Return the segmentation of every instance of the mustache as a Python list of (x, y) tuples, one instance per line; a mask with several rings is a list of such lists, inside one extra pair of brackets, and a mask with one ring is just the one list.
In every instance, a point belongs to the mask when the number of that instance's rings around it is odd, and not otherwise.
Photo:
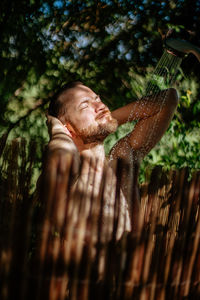
[(96, 117), (95, 119), (97, 120), (104, 116), (105, 115), (111, 115), (109, 110), (104, 110), (104, 111), (99, 113)]

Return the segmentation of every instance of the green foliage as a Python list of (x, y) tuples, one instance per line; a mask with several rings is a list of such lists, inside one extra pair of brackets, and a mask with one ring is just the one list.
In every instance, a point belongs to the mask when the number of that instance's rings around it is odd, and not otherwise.
[(140, 178), (141, 182), (145, 181), (144, 180), (145, 169), (150, 166), (152, 167), (157, 165), (161, 165), (166, 170), (173, 169), (177, 169), (185, 167), (188, 167), (191, 175), (194, 170), (200, 169), (200, 159), (199, 161), (200, 154), (200, 122), (196, 124), (192, 129), (186, 129), (185, 124), (182, 124), (176, 119), (172, 121), (170, 126), (167, 132), (162, 139), (150, 153), (145, 158), (142, 164)]
[(109, 135), (104, 141), (104, 146), (106, 155), (108, 155), (113, 146), (118, 142), (116, 141), (118, 141), (124, 137), (133, 130), (134, 126), (135, 126), (136, 122), (132, 121), (134, 122), (127, 122), (127, 123), (122, 125), (118, 127), (117, 131), (114, 133)]

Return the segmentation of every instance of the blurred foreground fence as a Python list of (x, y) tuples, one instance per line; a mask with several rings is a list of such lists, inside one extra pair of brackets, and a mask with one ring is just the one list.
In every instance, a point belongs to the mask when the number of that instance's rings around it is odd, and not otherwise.
[[(138, 299), (200, 299), (200, 200), (200, 172), (195, 172), (189, 181), (187, 168), (166, 173), (159, 167), (154, 168), (149, 177), (148, 181), (140, 186), (141, 200), (141, 212), (138, 220), (138, 228), (137, 232), (124, 233), (120, 239), (116, 239), (115, 229), (110, 240), (102, 242), (101, 235), (102, 197), (106, 184), (111, 184), (104, 178), (97, 194), (92, 191), (88, 192), (88, 185), (84, 186), (83, 193), (69, 195), (73, 160), (69, 154), (64, 157), (65, 168), (63, 168), (59, 157), (56, 153), (52, 154), (47, 165), (46, 174), (42, 182), (43, 187), (39, 199), (36, 193), (31, 192), (31, 180), (35, 156), (35, 146), (33, 142), (28, 152), (24, 141), (14, 141), (1, 152), (0, 219), (0, 300), (15, 299), (55, 300), (68, 299), (92, 300), (105, 299), (125, 300)], [(94, 173), (90, 179), (95, 181)], [(112, 222), (117, 222), (117, 215)]]

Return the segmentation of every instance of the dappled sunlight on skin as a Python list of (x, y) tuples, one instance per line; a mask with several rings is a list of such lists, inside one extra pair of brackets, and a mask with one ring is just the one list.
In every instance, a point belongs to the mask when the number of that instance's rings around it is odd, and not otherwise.
[(118, 125), (117, 120), (113, 119), (111, 113), (108, 108), (101, 100), (99, 96), (94, 93), (91, 89), (87, 87), (82, 84), (78, 84), (76, 87), (70, 88), (59, 97), (60, 105), (65, 106), (64, 115), (59, 117), (67, 128), (69, 127), (71, 129), (75, 136), (79, 137), (83, 143), (87, 144), (87, 143), (103, 141), (109, 134), (115, 132)]
[[(78, 172), (74, 175), (77, 179), (72, 189), (76, 194), (83, 195), (86, 187), (88, 190), (88, 195), (92, 193), (93, 197), (97, 199), (103, 178), (103, 173), (106, 178), (107, 184), (105, 185), (104, 196), (104, 208), (102, 216), (104, 220), (103, 224), (105, 226), (103, 230), (108, 233), (102, 234), (102, 239), (110, 239), (111, 237), (114, 214), (114, 206), (116, 194), (115, 185), (117, 179), (116, 174), (116, 165), (112, 158), (112, 157), (106, 159), (103, 144), (94, 142), (94, 144), (90, 143), (87, 149), (87, 145), (81, 150), (79, 162), (82, 166), (81, 160), (84, 164), (81, 169), (81, 173)], [(51, 132), (51, 139), (48, 146), (50, 151), (55, 150), (56, 147), (67, 150), (68, 153), (74, 152), (78, 154), (78, 150), (74, 144), (74, 147), (69, 147), (72, 142), (61, 122), (55, 118), (50, 118), (52, 127), (49, 128)], [(124, 231), (124, 230), (131, 231), (131, 224), (128, 205), (125, 196), (129, 188), (130, 188), (127, 179), (129, 178), (125, 178), (119, 181), (120, 186), (119, 201), (119, 220), (117, 238), (118, 240)], [(65, 145), (63, 146), (69, 138), (70, 142), (67, 149)], [(116, 128), (116, 121), (112, 122), (112, 127)], [(64, 140), (62, 135), (67, 135)], [(128, 172), (125, 177), (129, 176)]]
[(63, 126), (59, 119), (56, 118), (51, 116), (47, 116), (47, 124), (49, 132), (50, 137), (50, 141), (49, 145), (50, 147), (50, 151), (51, 149), (53, 150), (57, 148), (60, 148), (72, 151), (73, 153), (74, 149), (74, 145), (75, 146), (71, 139), (71, 135), (67, 128)]
[(91, 125), (86, 128), (82, 128), (81, 130), (77, 130), (77, 133), (79, 137), (83, 139), (84, 143), (98, 142), (102, 142), (108, 135), (115, 132), (118, 126), (117, 120), (105, 117), (106, 119), (106, 121), (101, 123), (102, 122), (98, 121), (99, 124), (96, 126)]
[[(111, 163), (116, 159), (123, 159), (129, 169), (134, 170), (134, 164), (138, 170), (137, 166), (141, 160), (150, 150), (163, 134), (172, 116), (177, 103), (175, 93), (173, 89), (167, 90), (153, 96), (144, 98), (119, 109), (113, 112), (111, 117), (109, 110), (101, 101), (99, 97), (89, 88), (79, 84), (77, 87), (69, 89), (64, 95), (66, 98), (66, 121), (63, 125), (70, 133), (70, 141), (75, 143), (80, 156), (87, 157), (91, 163), (91, 158), (98, 160), (98, 166), (89, 165), (95, 173), (96, 179), (94, 189), (98, 191), (101, 184), (103, 171), (105, 162), (107, 162), (107, 168), (110, 168), (112, 176), (117, 177), (116, 170)], [(110, 157), (106, 158), (103, 146), (103, 139), (110, 133), (116, 130), (119, 120), (119, 124), (137, 119), (139, 120), (133, 131), (123, 138), (116, 144), (111, 152)], [(121, 214), (126, 218), (124, 230), (130, 231), (130, 219), (128, 203), (130, 185), (131, 175), (125, 168), (119, 182), (118, 192), (121, 199), (119, 202)], [(136, 171), (134, 181), (135, 197), (133, 201), (134, 212), (132, 212), (133, 218), (137, 219), (139, 210), (138, 187)], [(88, 176), (87, 172), (78, 174), (77, 175), (76, 187), (85, 187)], [(112, 200), (108, 196), (105, 200), (105, 206)], [(69, 139), (67, 131), (64, 131), (61, 123), (61, 129)], [(50, 140), (49, 147), (56, 136), (56, 135)]]
[(64, 163), (60, 166), (64, 167), (66, 162), (65, 157), (65, 153), (69, 153), (74, 155), (74, 162), (73, 166), (72, 173), (75, 179), (77, 175), (76, 175), (79, 169), (80, 160), (80, 156), (77, 148), (75, 144), (72, 139), (71, 135), (67, 128), (63, 126), (59, 119), (56, 118), (48, 115), (47, 120), (47, 124), (50, 136), (50, 140), (48, 144), (47, 153), (46, 151), (47, 156), (52, 154), (51, 153), (57, 152), (60, 153), (60, 158), (61, 160), (63, 156), (64, 158)]
[[(127, 119), (122, 119), (119, 121), (129, 121), (138, 117), (138, 121), (133, 130), (126, 137), (122, 139), (116, 144), (111, 152), (114, 158), (120, 157), (127, 158), (127, 150), (132, 151), (135, 162), (143, 159), (161, 138), (167, 129), (169, 125), (174, 113), (177, 106), (178, 102), (177, 94), (175, 89), (167, 89), (150, 97), (145, 97), (122, 108), (124, 111), (125, 115), (128, 115)], [(119, 116), (121, 110), (117, 111), (113, 113), (114, 118)]]

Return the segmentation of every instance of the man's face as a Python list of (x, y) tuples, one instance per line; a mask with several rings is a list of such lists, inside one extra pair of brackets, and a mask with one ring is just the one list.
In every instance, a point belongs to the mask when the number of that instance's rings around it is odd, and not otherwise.
[(101, 141), (107, 136), (115, 131), (116, 131), (118, 125), (116, 120), (112, 118), (111, 113), (107, 106), (101, 102), (100, 97), (94, 93), (91, 89), (81, 84), (66, 91), (64, 96), (67, 100), (66, 105), (66, 109), (68, 118), (77, 135), (81, 137), (85, 144), (86, 143)]

